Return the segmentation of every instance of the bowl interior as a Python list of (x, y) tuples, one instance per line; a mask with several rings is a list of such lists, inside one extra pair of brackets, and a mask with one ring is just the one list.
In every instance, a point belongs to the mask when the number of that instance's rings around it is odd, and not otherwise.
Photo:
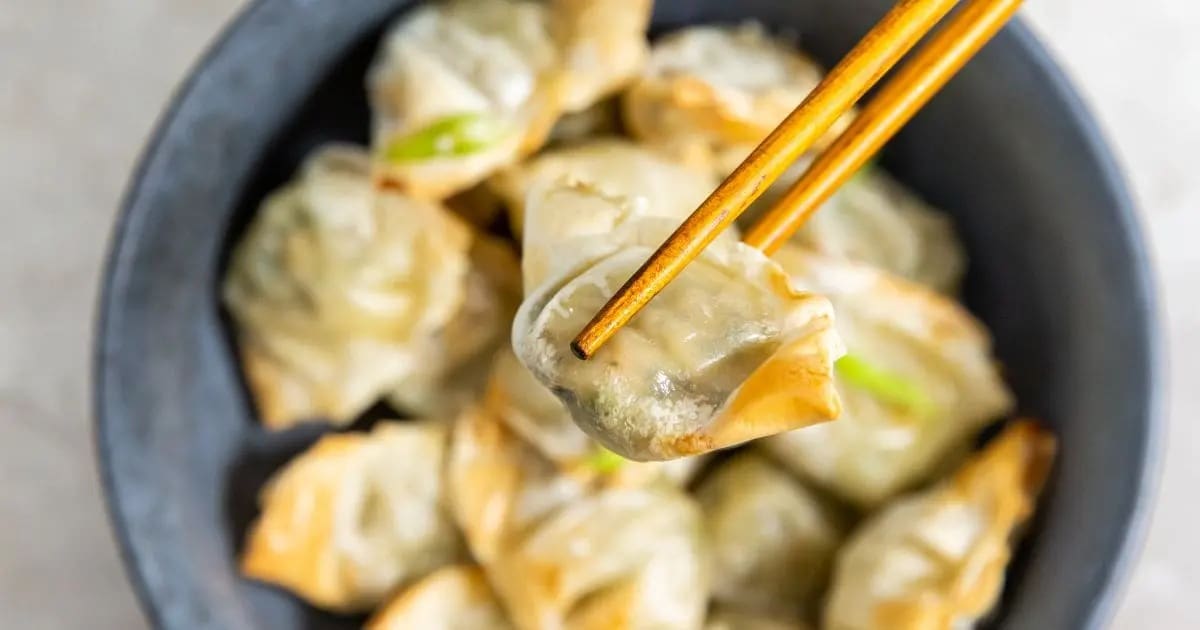
[[(115, 526), (145, 606), (158, 626), (173, 628), (353, 628), (362, 621), (321, 613), (278, 590), (238, 578), (234, 559), (261, 485), (273, 471), (320, 436), (314, 427), (271, 435), (256, 425), (219, 304), (218, 286), (226, 254), (264, 194), (287, 179), (311, 147), (329, 140), (366, 141), (369, 118), (362, 81), (384, 23), (411, 2), (375, 0), (351, 4), (264, 0), (252, 5), (196, 70), (163, 121), (132, 186), (115, 237), (97, 334), (96, 391), (98, 447)], [(1012, 570), (995, 628), (1085, 628), (1103, 620), (1135, 526), (1153, 440), (1155, 341), (1146, 266), (1127, 195), (1087, 116), (1027, 31), (1016, 24), (1001, 34), (886, 150), (883, 165), (954, 217), (972, 259), (965, 289), (968, 304), (992, 328), (1006, 372), (1024, 412), (1046, 420), (1061, 437), (1061, 455), (1041, 510)], [(887, 10), (887, 0), (758, 0), (747, 2), (658, 0), (655, 21), (657, 31), (697, 22), (735, 22), (752, 18), (799, 37), (803, 46), (831, 65)]]

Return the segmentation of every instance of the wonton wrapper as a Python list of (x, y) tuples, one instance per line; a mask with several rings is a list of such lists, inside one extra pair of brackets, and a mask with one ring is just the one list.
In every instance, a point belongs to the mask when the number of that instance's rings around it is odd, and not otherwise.
[[(711, 169), (724, 177), (817, 86), (824, 74), (818, 64), (786, 42), (769, 37), (760, 25), (751, 23), (740, 26), (694, 26), (674, 32), (656, 41), (642, 76), (626, 93), (623, 101), (625, 122), (634, 136), (688, 164)], [(818, 146), (826, 145), (848, 124), (853, 114), (846, 114), (832, 127)]]
[(825, 627), (831, 630), (950, 630), (970, 627), (993, 608), (999, 598), (1017, 530), (1029, 519), (1054, 457), (1055, 439), (1031, 421), (1019, 421), (1012, 425), (944, 482), (924, 492), (898, 501), (872, 517), (853, 536), (837, 561), (833, 584), (825, 612)]
[[(514, 348), (521, 361), (568, 406), (577, 424), (605, 447), (631, 460), (664, 460), (703, 453), (837, 417), (840, 407), (832, 379), (832, 362), (842, 353), (829, 303), (821, 297), (794, 289), (784, 271), (758, 251), (725, 239), (713, 243), (588, 362), (571, 355), (568, 344), (592, 316), (676, 226), (675, 222), (641, 215), (626, 201), (574, 186), (547, 195), (549, 209), (573, 202), (587, 211), (548, 213), (552, 220), (585, 216), (594, 219), (586, 230), (573, 223), (566, 229), (540, 218), (535, 207), (530, 209), (530, 223), (526, 226), (524, 270), (527, 296), (513, 325)], [(530, 294), (530, 277), (546, 279)], [(543, 231), (562, 236), (540, 239)]]
[[(842, 186), (805, 224), (791, 241), (823, 254), (867, 263), (946, 294), (956, 294), (966, 266), (966, 255), (950, 218), (925, 202), (913, 192), (878, 167), (867, 167)], [(739, 219), (739, 225), (748, 226), (784, 195), (786, 190), (799, 179), (808, 164), (803, 161), (798, 163), (765, 192)]]
[(372, 616), (364, 630), (514, 630), (482, 572), (478, 567), (459, 565), (440, 569), (407, 588)]
[(727, 609), (719, 606), (717, 609), (710, 613), (703, 630), (811, 630), (811, 626), (798, 621), (785, 621), (766, 616)]
[(713, 553), (713, 600), (741, 612), (753, 612), (779, 620), (801, 620), (816, 617), (818, 603), (843, 534), (842, 518), (834, 508), (764, 457), (752, 452), (742, 452), (720, 465), (704, 479), (696, 491), (704, 516)]
[(709, 573), (699, 510), (688, 496), (670, 486), (657, 484), (645, 487), (608, 489), (565, 506), (496, 559), (492, 580), (512, 616), (521, 630), (547, 630), (563, 628), (573, 630), (693, 630), (702, 626), (708, 595)]
[(250, 389), (266, 426), (282, 429), (306, 420), (324, 419), (343, 425), (422, 365), (421, 346), (457, 314), (463, 303), (472, 237), (469, 228), (438, 205), (371, 188), (367, 154), (356, 148), (333, 144), (318, 150), (306, 161), (296, 179), (267, 198), (253, 223), (234, 251), (224, 288), (224, 300), (238, 326), (239, 348)]
[(512, 319), (521, 298), (520, 270), (516, 255), (506, 242), (481, 234), (476, 236), (470, 252), (472, 265), (465, 282), (463, 303), (458, 313), (437, 334), (427, 338), (421, 353), (422, 359), (420, 369), (412, 373), (397, 386), (389, 399), (397, 407), (418, 416), (450, 416), (478, 399), (484, 388), (493, 358), (499, 348), (507, 346)]
[(326, 436), (276, 474), (261, 494), (262, 512), (250, 530), (241, 562), (242, 571), (249, 577), (282, 586), (317, 606), (336, 611), (352, 612), (368, 610), (382, 602), (394, 589), (460, 557), (462, 544), (442, 497), (442, 471), (448, 430), (443, 423), (424, 421), (379, 425), (369, 434), (337, 434)]
[[(713, 175), (676, 164), (650, 150), (624, 139), (612, 138), (597, 138), (575, 145), (547, 152), (497, 174), (488, 182), (505, 199), (514, 233), (522, 236), (527, 203), (539, 206), (534, 221), (545, 233), (547, 224), (557, 226), (566, 221), (591, 221), (608, 229), (615, 225), (617, 217), (599, 213), (592, 213), (568, 203), (554, 202), (550, 189), (564, 180), (585, 182), (609, 198), (623, 197), (649, 215), (684, 220), (712, 192), (718, 182)], [(560, 239), (565, 235), (560, 229), (547, 234), (547, 240)]]
[(403, 16), (387, 34), (368, 77), (373, 115), (373, 145), (381, 151), (396, 139), (411, 135), (446, 117), (467, 113), (478, 114), (509, 128), (498, 141), (468, 154), (399, 161), (392, 160), (382, 164), (387, 181), (405, 192), (421, 198), (442, 198), (470, 187), (501, 166), (514, 162), (540, 147), (561, 108), (557, 74), (558, 53), (549, 29), (549, 12), (544, 4), (522, 0), (454, 0), (421, 6)]
[(818, 255), (794, 246), (785, 246), (774, 257), (799, 285), (828, 296), (837, 313), (838, 330), (851, 354), (914, 383), (929, 399), (930, 408), (906, 410), (895, 407), (838, 377), (843, 411), (837, 422), (775, 436), (763, 442), (764, 447), (784, 464), (836, 494), (863, 507), (871, 507), (935, 475), (965, 449), (983, 426), (1009, 413), (1015, 403), (994, 362), (988, 331), (959, 304), (929, 289), (862, 264)]
[[(497, 355), (485, 404), (510, 429), (565, 471), (587, 477), (600, 447), (575, 424), (568, 409), (519, 362), (511, 350), (504, 350)], [(604, 485), (613, 486), (638, 485), (659, 478), (679, 486), (686, 485), (700, 469), (707, 458), (702, 455), (661, 462), (646, 462), (624, 461), (613, 471), (602, 475)]]

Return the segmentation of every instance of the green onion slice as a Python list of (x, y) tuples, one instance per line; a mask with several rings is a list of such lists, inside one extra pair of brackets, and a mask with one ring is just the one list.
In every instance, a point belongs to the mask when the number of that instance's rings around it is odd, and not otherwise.
[(625, 464), (626, 460), (621, 456), (601, 446), (597, 445), (594, 452), (587, 460), (588, 466), (596, 472), (600, 474), (609, 474), (617, 471)]
[(837, 372), (847, 383), (868, 393), (887, 404), (907, 412), (923, 415), (930, 411), (934, 405), (932, 400), (916, 383), (901, 375), (880, 368), (853, 354), (847, 354), (836, 362)]
[(410, 162), (442, 157), (456, 157), (470, 155), (487, 149), (502, 141), (512, 133), (512, 126), (508, 120), (488, 113), (474, 112), (449, 115), (438, 119), (424, 127), (406, 135), (393, 139), (384, 150), (384, 158), (390, 162)]

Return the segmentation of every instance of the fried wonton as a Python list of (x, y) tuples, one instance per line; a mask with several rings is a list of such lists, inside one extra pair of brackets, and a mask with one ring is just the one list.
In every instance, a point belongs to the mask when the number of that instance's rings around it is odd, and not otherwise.
[(452, 0), (423, 6), (402, 17), (386, 37), (368, 78), (373, 116), (373, 142), (382, 180), (415, 197), (440, 199), (469, 188), (499, 168), (514, 163), (541, 147), (560, 113), (584, 110), (635, 78), (647, 57), (646, 29), (651, 6), (650, 0), (551, 0), (545, 3), (522, 0)]
[[(950, 217), (925, 202), (914, 192), (879, 168), (869, 165), (845, 183), (805, 224), (791, 240), (795, 243), (822, 254), (864, 262), (948, 295), (956, 294), (966, 266), (964, 250)], [(739, 218), (739, 225), (747, 226), (760, 217), (797, 181), (809, 164), (802, 159), (775, 183)]]
[[(531, 207), (524, 236), (526, 297), (513, 326), (514, 349), (524, 365), (566, 404), (577, 424), (603, 446), (627, 458), (641, 461), (664, 460), (703, 453), (837, 417), (840, 407), (832, 379), (832, 363), (841, 353), (841, 343), (833, 327), (833, 312), (825, 298), (798, 290), (779, 266), (758, 251), (731, 240), (715, 241), (589, 361), (579, 361), (568, 348), (572, 338), (677, 225), (620, 197), (609, 197), (583, 185), (556, 189), (546, 194), (547, 202)], [(591, 224), (580, 228), (574, 216), (588, 216)], [(531, 293), (530, 278), (543, 281)], [(565, 229), (556, 222), (562, 217), (571, 224)], [(550, 209), (542, 220), (541, 205)]]
[(574, 630), (694, 630), (702, 625), (707, 602), (709, 573), (700, 512), (692, 500), (680, 491), (664, 483), (644, 487), (606, 489), (563, 507), (514, 545), (503, 550), (494, 563), (493, 581), (518, 627), (524, 630), (548, 630), (562, 628)]
[(838, 558), (824, 618), (828, 630), (952, 630), (971, 627), (995, 606), (1001, 591), (1015, 536), (1034, 510), (1036, 499), (1045, 481), (1055, 453), (1055, 438), (1031, 421), (1016, 421), (947, 479), (928, 490), (890, 504), (859, 527)]
[(967, 448), (981, 427), (1010, 413), (1014, 399), (1002, 379), (994, 359), (987, 329), (959, 304), (934, 291), (863, 264), (816, 254), (794, 246), (785, 246), (774, 257), (800, 286), (827, 295), (837, 313), (838, 330), (849, 351), (834, 370), (843, 410), (838, 421), (772, 437), (762, 444), (781, 462), (839, 496), (864, 507), (871, 507), (938, 474)]
[(466, 297), (473, 237), (469, 228), (439, 205), (371, 186), (367, 153), (353, 147), (332, 144), (316, 151), (305, 163), (296, 179), (269, 196), (234, 252), (224, 284), (224, 300), (237, 326), (238, 344), (248, 384), (266, 426), (282, 429), (307, 420), (324, 420), (344, 425), (401, 381), (426, 367), (427, 339), (436, 335), (461, 312)]
[[(633, 136), (689, 165), (708, 168), (724, 177), (818, 85), (824, 73), (817, 63), (786, 42), (768, 35), (759, 24), (750, 23), (739, 26), (694, 26), (675, 31), (656, 41), (642, 76), (624, 95), (624, 120)], [(837, 122), (820, 145), (827, 143), (849, 123), (850, 113)]]
[(778, 620), (800, 622), (817, 617), (819, 599), (826, 584), (834, 556), (843, 538), (846, 523), (844, 517), (835, 507), (763, 456), (747, 450), (716, 466), (699, 485), (695, 493), (703, 511), (713, 556), (713, 600), (719, 604), (744, 613), (755, 613)]
[(442, 472), (447, 439), (446, 423), (431, 421), (380, 424), (369, 434), (338, 434), (326, 436), (291, 462), (268, 483), (261, 495), (262, 512), (250, 530), (240, 564), (246, 576), (284, 587), (317, 606), (343, 612), (367, 611), (381, 603), (394, 589), (462, 556), (462, 542), (443, 498)]

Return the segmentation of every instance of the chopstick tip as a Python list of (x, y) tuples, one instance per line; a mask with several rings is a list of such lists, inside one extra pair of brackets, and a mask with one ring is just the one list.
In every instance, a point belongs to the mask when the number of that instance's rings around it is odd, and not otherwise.
[(572, 352), (578, 359), (586, 361), (591, 358), (591, 353), (584, 346), (580, 338), (575, 338), (570, 344), (570, 348)]

